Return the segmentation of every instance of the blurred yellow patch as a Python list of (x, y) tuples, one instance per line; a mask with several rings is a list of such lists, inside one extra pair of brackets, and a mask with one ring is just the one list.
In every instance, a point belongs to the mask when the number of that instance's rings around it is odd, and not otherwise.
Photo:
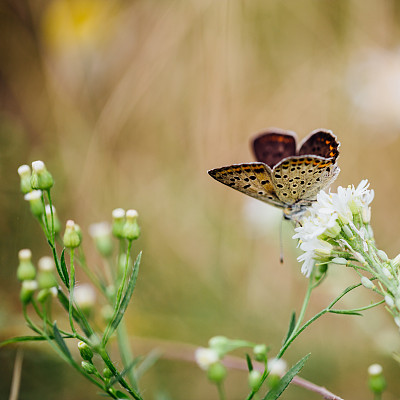
[(113, 25), (113, 17), (117, 11), (116, 2), (100, 0), (56, 0), (51, 2), (44, 14), (42, 21), (42, 29), (45, 42), (54, 48), (62, 50), (66, 48), (78, 46), (95, 46), (100, 44), (110, 35)]

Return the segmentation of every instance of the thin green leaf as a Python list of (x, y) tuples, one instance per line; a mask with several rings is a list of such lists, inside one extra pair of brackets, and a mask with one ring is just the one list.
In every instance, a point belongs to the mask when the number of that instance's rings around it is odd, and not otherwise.
[(64, 273), (61, 266), (60, 265), (56, 251), (55, 247), (48, 239), (48, 244), (49, 244), (52, 250), (53, 256), (58, 274), (65, 286), (69, 289), (69, 282), (68, 278), (69, 277), (65, 278)]
[(116, 394), (118, 397), (118, 399), (129, 399), (129, 396), (126, 394), (118, 390), (117, 389)]
[(278, 399), (290, 383), (294, 377), (298, 374), (303, 367), (310, 355), (309, 353), (299, 361), (284, 375), (280, 381), (278, 386), (275, 388), (270, 390), (262, 400), (274, 400)]
[(65, 255), (65, 248), (63, 248), (61, 255), (61, 268), (63, 275), (64, 279), (62, 280), (65, 282), (67, 282), (66, 285), (68, 289), (70, 288), (69, 285), (69, 278), (68, 271), (66, 266)]
[(0, 342), (0, 347), (2, 347), (11, 344), (21, 342), (37, 341), (41, 341), (48, 340), (43, 336), (19, 336), (21, 337), (16, 337)]
[(123, 317), (128, 306), (135, 287), (139, 270), (139, 267), (142, 253), (140, 252), (135, 261), (133, 269), (129, 279), (125, 293), (120, 303), (121, 304), (116, 304), (114, 311), (112, 320), (109, 323), (106, 329), (103, 337), (102, 342), (105, 345), (112, 334), (118, 326)]
[[(125, 369), (121, 371), (118, 378), (120, 377), (124, 377), (132, 368), (140, 362), (141, 358), (142, 357), (136, 357)], [(118, 380), (116, 377), (113, 377), (110, 381), (109, 385), (108, 386), (110, 387), (114, 385)]]
[(328, 312), (335, 314), (340, 314), (351, 315), (364, 316), (361, 313), (353, 311), (347, 310), (336, 310), (332, 309)]
[(246, 358), (247, 366), (250, 373), (253, 369), (252, 361), (249, 355), (249, 354), (246, 353)]
[(296, 315), (295, 311), (293, 311), (291, 317), (291, 319), (289, 325), (288, 331), (285, 339), (283, 343), (283, 346), (287, 342), (293, 332), (294, 329), (296, 324)]
[(72, 359), (70, 352), (65, 342), (60, 333), (56, 324), (55, 322), (53, 325), (54, 337), (54, 339), (60, 349), (65, 355), (67, 357), (70, 359)]
[(143, 360), (140, 360), (141, 362), (136, 369), (135, 374), (136, 379), (138, 380), (143, 376), (145, 372), (151, 368), (160, 358), (162, 354), (159, 350), (155, 349), (154, 349), (148, 354), (147, 354)]

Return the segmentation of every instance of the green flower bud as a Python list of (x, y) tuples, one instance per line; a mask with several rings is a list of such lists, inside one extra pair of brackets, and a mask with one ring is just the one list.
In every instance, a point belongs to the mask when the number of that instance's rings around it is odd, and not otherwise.
[(29, 280), (33, 280), (36, 276), (36, 271), (34, 266), (32, 262), (31, 261), (32, 254), (30, 250), (28, 249), (21, 249), (18, 254), (19, 260), (19, 264), (17, 270), (17, 276), (18, 280), (22, 281)]
[(112, 378), (114, 376), (111, 370), (107, 367), (106, 366), (103, 370), (103, 377), (108, 380)]
[[(54, 206), (52, 206), (53, 215), (54, 223), (54, 230), (55, 234), (58, 234), (61, 230), (61, 223), (57, 215), (56, 210)], [(47, 204), (45, 207), (45, 211), (47, 219), (49, 222), (49, 226), (51, 226), (51, 212), (50, 205)]]
[(342, 227), (343, 232), (345, 233), (347, 237), (352, 238), (354, 235), (349, 226), (347, 224)]
[(138, 214), (136, 210), (128, 210), (126, 213), (126, 220), (122, 230), (123, 237), (129, 240), (135, 240), (139, 237), (140, 233), (140, 228), (137, 222), (137, 220)]
[(23, 304), (28, 304), (31, 300), (35, 291), (38, 289), (38, 285), (36, 281), (34, 280), (23, 280), (22, 285), (20, 293), (20, 299)]
[(44, 211), (44, 208), (42, 200), (42, 191), (40, 190), (34, 190), (24, 195), (24, 199), (28, 201), (29, 201), (32, 214), (36, 217), (39, 218), (43, 215)]
[(256, 370), (253, 370), (249, 372), (248, 378), (248, 382), (251, 389), (256, 390), (260, 386), (261, 382), (262, 375), (260, 371)]
[(94, 374), (98, 371), (97, 370), (93, 364), (90, 362), (85, 360), (81, 362), (81, 365), (84, 371), (89, 374)]
[(253, 350), (255, 358), (258, 361), (265, 361), (265, 360), (267, 357), (267, 353), (268, 349), (266, 345), (264, 344), (259, 344), (255, 346), (254, 346)]
[(93, 357), (93, 352), (92, 350), (85, 342), (81, 341), (78, 344), (78, 348), (81, 356), (82, 358), (83, 359), (87, 361), (91, 361)]
[(37, 300), (41, 303), (43, 303), (48, 299), (51, 294), (51, 291), (47, 288), (40, 290), (37, 296)]
[(47, 170), (44, 163), (41, 161), (33, 161), (32, 164), (32, 168), (31, 185), (33, 189), (48, 190), (54, 185), (54, 181), (51, 175)]
[(222, 382), (225, 378), (227, 374), (227, 371), (224, 365), (219, 362), (217, 362), (210, 365), (207, 371), (207, 375), (211, 382), (219, 383)]
[(56, 278), (54, 274), (55, 268), (54, 260), (50, 257), (45, 256), (39, 259), (38, 263), (39, 271), (37, 279), (38, 280), (39, 288), (44, 289), (48, 289), (52, 287), (58, 286)]
[(112, 233), (115, 237), (120, 239), (123, 238), (123, 229), (125, 222), (125, 211), (121, 208), (117, 208), (112, 211), (113, 224), (112, 225)]
[(113, 251), (113, 246), (111, 232), (111, 227), (109, 223), (105, 222), (97, 223), (89, 226), (89, 234), (93, 239), (95, 243), (96, 247), (99, 252), (103, 257), (107, 258), (111, 256)]
[(348, 262), (349, 261), (344, 258), (340, 257), (336, 257), (332, 259), (331, 262), (335, 264), (342, 265), (347, 265)]
[(32, 189), (30, 181), (31, 179), (31, 170), (29, 166), (27, 165), (21, 165), (18, 169), (18, 173), (20, 177), (20, 187), (22, 194), (26, 194), (33, 190)]
[(328, 265), (326, 264), (318, 265), (318, 266), (316, 270), (315, 275), (314, 277), (316, 281), (319, 281), (326, 273), (328, 269)]
[(382, 372), (384, 372), (383, 371), (382, 367), (378, 364), (372, 364), (368, 369), (369, 378), (368, 383), (369, 387), (372, 392), (376, 394), (380, 394), (385, 390), (386, 386), (386, 382)]
[(77, 226), (74, 221), (70, 220), (69, 219), (66, 223), (66, 227), (63, 239), (64, 245), (67, 248), (75, 248), (79, 246), (81, 242), (80, 233), (79, 235), (79, 230)]

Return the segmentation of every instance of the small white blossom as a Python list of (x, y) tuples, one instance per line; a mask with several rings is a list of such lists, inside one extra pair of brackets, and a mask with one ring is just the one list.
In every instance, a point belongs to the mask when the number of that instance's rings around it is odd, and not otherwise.
[(24, 195), (24, 199), (28, 201), (31, 201), (41, 199), (42, 193), (42, 191), (40, 190), (32, 190), (32, 191)]
[(92, 238), (97, 238), (107, 236), (111, 234), (111, 229), (112, 231), (111, 225), (107, 222), (98, 222), (100, 223), (91, 224), (89, 227), (89, 233)]
[(39, 270), (44, 271), (51, 271), (55, 270), (55, 266), (54, 259), (48, 256), (45, 256), (39, 259), (38, 264)]
[(36, 172), (39, 172), (44, 170), (45, 169), (45, 165), (43, 161), (37, 160), (39, 161), (36, 161), (32, 162), (32, 170)]
[(267, 367), (270, 372), (270, 375), (280, 376), (284, 375), (287, 369), (287, 364), (285, 360), (281, 359), (274, 358), (267, 361)]
[(383, 370), (382, 366), (379, 364), (376, 363), (371, 365), (368, 368), (368, 374), (371, 376), (376, 376), (382, 374)]
[(201, 348), (196, 349), (195, 354), (195, 359), (197, 363), (201, 369), (206, 370), (213, 364), (217, 362), (219, 358), (217, 351), (213, 349), (200, 347)]
[(96, 302), (96, 294), (94, 288), (89, 284), (83, 284), (81, 285), (76, 287), (74, 293), (74, 299), (77, 304), (84, 310), (89, 310), (93, 308)]

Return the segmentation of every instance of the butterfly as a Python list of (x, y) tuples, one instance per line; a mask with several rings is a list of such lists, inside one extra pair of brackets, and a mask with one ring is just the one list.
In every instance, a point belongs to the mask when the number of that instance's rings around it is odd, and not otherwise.
[(209, 170), (208, 174), (214, 179), (247, 195), (272, 205), (283, 209), (284, 217), (288, 219), (297, 220), (312, 203), (316, 198), (319, 191), (329, 186), (336, 178), (341, 170), (337, 165), (340, 143), (330, 130), (320, 129), (312, 131), (297, 147), (297, 136), (294, 132), (275, 128), (271, 128), (256, 136), (252, 142), (253, 151), (257, 162), (237, 164)]

